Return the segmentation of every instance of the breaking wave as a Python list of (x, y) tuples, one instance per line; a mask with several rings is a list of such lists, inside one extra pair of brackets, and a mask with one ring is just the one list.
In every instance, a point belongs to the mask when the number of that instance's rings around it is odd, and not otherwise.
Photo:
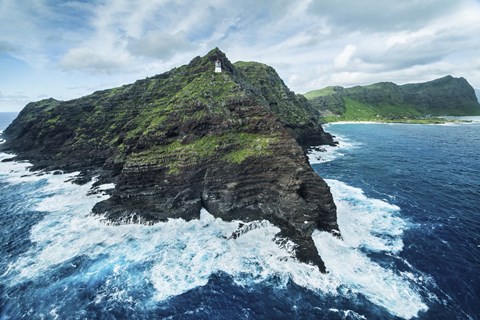
[(402, 234), (408, 224), (399, 217), (399, 208), (384, 201), (366, 197), (361, 189), (352, 187), (342, 182), (335, 180), (326, 180), (330, 187), (337, 207), (337, 217), (342, 239), (338, 238), (327, 232), (315, 232), (313, 238), (330, 275), (336, 282), (341, 284), (338, 289), (345, 293), (362, 295), (372, 302), (387, 309), (391, 314), (408, 319), (417, 316), (420, 311), (424, 311), (428, 309), (422, 298), (420, 291), (424, 290), (420, 276), (413, 276), (412, 272), (405, 272), (396, 269), (392, 263), (381, 264), (373, 260), (369, 255), (380, 252), (390, 256), (392, 261), (400, 259), (396, 256), (403, 248)]
[[(228, 273), (235, 283), (242, 286), (264, 283), (270, 285), (285, 286), (291, 281), (318, 294), (334, 297), (349, 297), (362, 296), (396, 316), (408, 319), (427, 309), (419, 293), (420, 286), (412, 272), (397, 271), (390, 265), (381, 265), (370, 258), (369, 253), (382, 252), (394, 256), (403, 249), (402, 234), (407, 225), (399, 216), (399, 208), (384, 201), (366, 197), (361, 190), (335, 180), (328, 180), (338, 208), (338, 220), (343, 240), (324, 232), (313, 233), (314, 240), (329, 272), (323, 275), (317, 268), (294, 260), (288, 246), (279, 246), (274, 239), (279, 229), (267, 221), (250, 224), (222, 221), (202, 209), (199, 220), (187, 221), (174, 219), (151, 226), (137, 224), (111, 225), (90, 213), (94, 204), (108, 197), (103, 191), (115, 186), (103, 184), (97, 194), (89, 194), (93, 182), (80, 186), (67, 182), (77, 174), (28, 173), (29, 163), (3, 161), (0, 165), (0, 178), (10, 184), (39, 184), (39, 188), (32, 191), (31, 196), (39, 199), (32, 205), (35, 211), (44, 213), (43, 218), (31, 227), (28, 235), (32, 244), (22, 255), (11, 261), (1, 277), (6, 285), (11, 287), (37, 280), (59, 269), (70, 269), (64, 276), (50, 286), (80, 287), (86, 283), (104, 281), (93, 297), (94, 304), (111, 299), (120, 303), (133, 303), (132, 292), (147, 290), (144, 303), (148, 306), (207, 284), (213, 274)], [(2, 154), (0, 160), (11, 156)], [(356, 313), (349, 310), (340, 312)]]
[(319, 146), (311, 147), (307, 154), (308, 158), (310, 164), (315, 164), (333, 161), (334, 160), (339, 157), (344, 156), (345, 150), (355, 148), (359, 146), (360, 144), (340, 135), (335, 135), (334, 139), (338, 144), (337, 146), (333, 146), (323, 145)]

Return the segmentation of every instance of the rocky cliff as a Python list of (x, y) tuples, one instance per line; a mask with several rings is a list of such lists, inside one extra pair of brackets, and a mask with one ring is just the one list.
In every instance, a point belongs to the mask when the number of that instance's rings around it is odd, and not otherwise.
[[(153, 223), (171, 218), (196, 219), (203, 206), (213, 215), (228, 221), (235, 220), (250, 221), (267, 219), (280, 228), (279, 238), (288, 238), (297, 245), (296, 255), (299, 260), (315, 264), (324, 272), (324, 266), (311, 237), (313, 230), (337, 231), (336, 210), (328, 185), (310, 168), (302, 147), (311, 144), (333, 144), (331, 136), (325, 133), (318, 122), (318, 113), (303, 98), (290, 91), (272, 68), (259, 63), (243, 62), (232, 64), (220, 50), (214, 49), (205, 56), (194, 58), (189, 64), (159, 75), (117, 88), (97, 92), (85, 97), (69, 101), (45, 100), (28, 104), (4, 133), (7, 140), (0, 148), (15, 152), (18, 159), (27, 159), (34, 163), (34, 169), (47, 169), (80, 170), (85, 180), (94, 175), (101, 175), (98, 183), (115, 182), (116, 186), (108, 200), (98, 203), (94, 208), (94, 213), (104, 215), (114, 223)], [(214, 63), (218, 59), (222, 65), (223, 73), (214, 73)]]
[(447, 116), (480, 115), (480, 107), (473, 88), (464, 78), (455, 78), (450, 76), (423, 83), (399, 85), (389, 82), (383, 82), (365, 86), (358, 86), (350, 88), (336, 87), (329, 87), (304, 94), (324, 117), (341, 117), (345, 120), (371, 120), (375, 118), (387, 119), (410, 118), (426, 116)]

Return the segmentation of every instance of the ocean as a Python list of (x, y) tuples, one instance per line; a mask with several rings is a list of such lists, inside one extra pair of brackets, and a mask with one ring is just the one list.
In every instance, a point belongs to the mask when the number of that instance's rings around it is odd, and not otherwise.
[[(76, 173), (57, 175), (47, 172), (28, 172), (28, 162), (0, 162), (0, 319), (480, 319), (480, 129), (480, 121), (467, 124), (432, 125), (374, 124), (335, 124), (326, 126), (340, 141), (340, 147), (326, 147), (324, 152), (313, 152), (309, 155), (312, 166), (329, 184), (336, 203), (342, 240), (324, 232), (315, 232), (313, 238), (329, 272), (323, 275), (316, 268), (296, 261), (286, 249), (279, 248), (272, 239), (279, 229), (264, 220), (257, 228), (235, 239), (227, 239), (239, 224), (216, 219), (203, 209), (199, 220), (187, 222), (177, 218), (150, 226), (134, 224), (114, 226), (101, 218), (90, 214), (93, 204), (109, 196), (102, 194), (88, 195), (92, 183), (80, 186), (68, 182)], [(14, 119), (13, 114), (0, 114), (0, 131)], [(0, 160), (12, 156), (0, 153)], [(104, 191), (115, 186), (103, 184)]]

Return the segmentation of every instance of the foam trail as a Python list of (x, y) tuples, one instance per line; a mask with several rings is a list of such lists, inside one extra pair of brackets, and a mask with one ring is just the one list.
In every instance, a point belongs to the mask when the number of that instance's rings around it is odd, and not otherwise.
[(337, 158), (343, 156), (345, 150), (354, 148), (360, 145), (358, 143), (339, 135), (335, 135), (335, 141), (339, 142), (337, 146), (332, 146), (324, 145), (311, 148), (307, 153), (310, 164), (315, 164), (327, 162), (332, 161)]
[(331, 188), (337, 208), (338, 224), (344, 240), (339, 239), (326, 232), (315, 232), (313, 238), (331, 276), (344, 286), (348, 290), (354, 293), (363, 295), (372, 302), (387, 309), (392, 314), (406, 319), (410, 319), (417, 316), (419, 312), (428, 310), (427, 306), (422, 300), (419, 290), (409, 276), (383, 267), (374, 262), (367, 256), (367, 252), (385, 252), (394, 254), (400, 252), (403, 246), (401, 237), (406, 224), (398, 216), (399, 208), (380, 200), (367, 198), (360, 189), (349, 186), (339, 181), (333, 180), (326, 180)]
[[(102, 222), (102, 218), (89, 214), (95, 203), (108, 197), (104, 194), (88, 195), (93, 182), (81, 186), (63, 182), (71, 178), (74, 174), (53, 175), (46, 173), (39, 175), (28, 172), (29, 163), (0, 162), (0, 176), (12, 183), (33, 183), (43, 180), (38, 193), (43, 199), (36, 204), (36, 210), (45, 212), (43, 219), (31, 228), (30, 237), (33, 246), (8, 267), (8, 271), (2, 277), (6, 285), (14, 285), (40, 277), (63, 265), (72, 264), (72, 268), (82, 268), (61, 282), (70, 287), (77, 287), (86, 281), (105, 281), (102, 290), (98, 290), (94, 298), (95, 302), (117, 300), (121, 303), (131, 301), (130, 292), (147, 284), (156, 291), (152, 296), (153, 302), (167, 299), (207, 283), (213, 273), (224, 272), (232, 276), (235, 282), (242, 285), (265, 282), (283, 286), (292, 281), (301, 286), (330, 296), (358, 294), (383, 307), (393, 314), (408, 319), (427, 309), (409, 279), (390, 270), (385, 269), (371, 261), (360, 249), (394, 254), (402, 249), (401, 235), (405, 225), (396, 215), (398, 208), (381, 201), (368, 198), (359, 190), (333, 180), (328, 181), (339, 209), (339, 224), (344, 236), (344, 242), (326, 233), (314, 233), (314, 240), (330, 274), (321, 274), (316, 267), (301, 263), (293, 259), (288, 249), (275, 243), (274, 239), (279, 229), (267, 221), (263, 221), (234, 239), (230, 237), (238, 228), (239, 222), (226, 222), (212, 216), (205, 210), (201, 211), (200, 219), (187, 222), (181, 219), (171, 219), (167, 222), (150, 226), (138, 224), (112, 225)], [(91, 263), (81, 267), (75, 262), (80, 257), (87, 257)], [(102, 185), (99, 190), (110, 189), (114, 185)], [(0, 159), (12, 156), (3, 154)]]
[(326, 179), (327, 183), (332, 189), (332, 193), (334, 197), (338, 212), (337, 221), (341, 229), (345, 245), (354, 248), (362, 248), (372, 252), (386, 252), (397, 253), (401, 251), (403, 247), (403, 243), (402, 239), (403, 231), (406, 227), (406, 223), (398, 216), (400, 211), (399, 207), (378, 199), (368, 198), (361, 189), (352, 187), (342, 182), (336, 180)]
[[(326, 292), (335, 292), (336, 286), (315, 267), (304, 264), (293, 259), (289, 250), (276, 244), (274, 238), (280, 229), (265, 220), (257, 227), (243, 234), (236, 239), (228, 239), (238, 228), (238, 222), (225, 222), (220, 219), (216, 219), (203, 209), (200, 219), (187, 222), (181, 219), (171, 219), (167, 222), (148, 226), (139, 224), (111, 225), (102, 222), (102, 218), (90, 215), (92, 207), (95, 203), (108, 197), (107, 195), (87, 195), (93, 182), (80, 186), (64, 182), (74, 175), (52, 175), (47, 173), (42, 175), (28, 174), (29, 163), (8, 162), (0, 165), (0, 172), (9, 173), (8, 178), (9, 183), (23, 183), (43, 180), (47, 183), (37, 192), (46, 198), (36, 204), (36, 210), (47, 213), (41, 221), (31, 228), (30, 240), (36, 244), (10, 266), (6, 275), (13, 284), (39, 277), (60, 265), (68, 263), (78, 257), (85, 256), (97, 262), (85, 271), (85, 277), (100, 276), (105, 272), (112, 273), (138, 266), (142, 271), (141, 277), (122, 272), (117, 276), (126, 278), (120, 282), (130, 284), (116, 288), (119, 292), (128, 291), (129, 286), (139, 285), (138, 281), (148, 280), (156, 290), (155, 299), (163, 300), (207, 283), (212, 274), (220, 271), (232, 275), (237, 283), (245, 285), (266, 281), (275, 277), (277, 283), (286, 284), (291, 279), (301, 286)], [(112, 185), (104, 185), (98, 189), (112, 188)], [(81, 276), (70, 281), (81, 281)]]
[(1, 163), (0, 168), (0, 175), (6, 180), (11, 183), (18, 183), (25, 182), (28, 180), (20, 178), (23, 176), (30, 175), (32, 174), (27, 170), (33, 165), (27, 162), (18, 162), (14, 161), (8, 162), (1, 162), (2, 161), (13, 157), (16, 155), (4, 153), (0, 153), (0, 161)]

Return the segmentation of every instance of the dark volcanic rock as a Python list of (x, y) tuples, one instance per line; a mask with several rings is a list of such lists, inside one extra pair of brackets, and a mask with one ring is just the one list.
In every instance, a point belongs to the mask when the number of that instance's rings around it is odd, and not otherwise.
[[(104, 215), (114, 223), (152, 223), (170, 218), (194, 219), (199, 217), (200, 208), (204, 207), (213, 215), (227, 221), (241, 220), (246, 222), (267, 219), (281, 229), (279, 237), (289, 238), (298, 245), (296, 255), (301, 261), (314, 263), (324, 272), (324, 266), (311, 237), (313, 230), (337, 231), (336, 210), (328, 185), (311, 169), (302, 148), (310, 144), (333, 144), (332, 137), (323, 131), (318, 121), (318, 114), (303, 97), (297, 96), (288, 89), (272, 68), (261, 64), (244, 62), (232, 65), (220, 50), (214, 49), (206, 56), (193, 59), (190, 64), (130, 85), (98, 92), (83, 98), (62, 102), (50, 99), (28, 104), (5, 132), (7, 142), (1, 147), (18, 153), (18, 159), (30, 159), (37, 168), (83, 171), (76, 183), (83, 183), (91, 176), (100, 175), (100, 183), (111, 181), (117, 184), (108, 200), (97, 203), (92, 211)], [(223, 73), (214, 73), (214, 61), (221, 60)]]

